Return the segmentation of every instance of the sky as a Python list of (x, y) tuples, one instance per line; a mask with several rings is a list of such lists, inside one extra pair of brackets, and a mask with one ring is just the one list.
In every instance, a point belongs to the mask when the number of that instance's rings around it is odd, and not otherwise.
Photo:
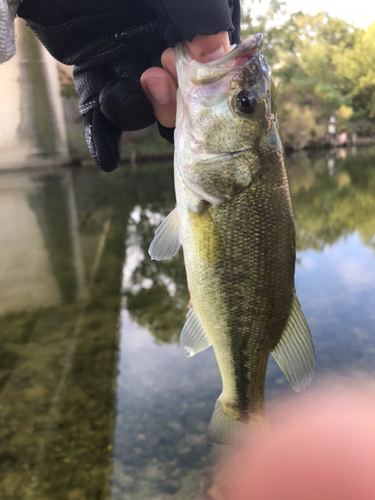
[[(286, 0), (286, 10), (288, 14), (301, 10), (307, 13), (314, 14), (321, 11), (327, 11), (330, 16), (341, 18), (348, 22), (353, 22), (356, 27), (366, 29), (373, 22), (375, 22), (375, 0), (357, 0), (353, 1), (345, 0)], [(257, 0), (255, 0), (255, 5), (252, 11), (254, 15), (260, 14), (264, 12), (268, 5), (269, 1), (262, 1), (257, 4)], [(244, 5), (251, 3), (250, 0), (245, 0)]]

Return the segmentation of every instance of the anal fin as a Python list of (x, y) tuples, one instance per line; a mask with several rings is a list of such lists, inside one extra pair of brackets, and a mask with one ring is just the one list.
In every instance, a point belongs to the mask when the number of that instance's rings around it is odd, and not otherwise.
[(294, 294), (291, 312), (280, 340), (276, 347), (272, 353), (276, 361), (295, 391), (299, 392), (308, 386), (312, 379), (315, 368), (315, 353), (309, 328), (300, 306), (296, 293)]
[(183, 328), (181, 332), (181, 336), (180, 338), (182, 346), (186, 355), (190, 357), (204, 350), (212, 345), (211, 341), (205, 331), (200, 318), (197, 313), (194, 309), (189, 309), (187, 315), (187, 319)]
[(155, 232), (155, 236), (149, 248), (148, 252), (152, 259), (158, 261), (171, 258), (176, 255), (180, 247), (179, 220), (176, 207), (164, 220)]

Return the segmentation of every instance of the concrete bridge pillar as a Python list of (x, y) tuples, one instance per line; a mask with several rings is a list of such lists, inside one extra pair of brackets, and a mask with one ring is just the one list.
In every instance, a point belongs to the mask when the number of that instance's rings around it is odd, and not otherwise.
[(0, 169), (21, 168), (68, 163), (69, 157), (64, 115), (56, 64), (54, 60), (21, 19), (17, 19), (15, 24), (17, 49), (15, 57), (0, 67)]

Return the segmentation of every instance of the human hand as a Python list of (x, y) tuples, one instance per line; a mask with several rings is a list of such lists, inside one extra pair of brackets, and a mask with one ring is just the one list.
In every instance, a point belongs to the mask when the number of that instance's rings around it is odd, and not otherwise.
[[(189, 2), (185, 0), (108, 0), (29, 0), (20, 4), (18, 15), (23, 18), (55, 58), (68, 65), (75, 64), (73, 76), (79, 99), (79, 107), (83, 122), (85, 139), (92, 157), (103, 170), (111, 171), (118, 167), (121, 156), (121, 140), (122, 132), (142, 129), (159, 120), (159, 129), (162, 136), (173, 142), (173, 128), (174, 124), (177, 81), (174, 68), (174, 49), (164, 50), (182, 40), (193, 40), (185, 43), (193, 58), (203, 62), (215, 49), (229, 51), (229, 31), (231, 43), (239, 43), (240, 5), (239, 0), (196, 0)], [(204, 37), (196, 36), (199, 32), (219, 34)], [(167, 97), (160, 100), (162, 90)]]
[(375, 382), (372, 378), (358, 374), (351, 374), (349, 378), (326, 381), (324, 385), (301, 396), (298, 401), (280, 401), (271, 418), (271, 426), (257, 436), (249, 435), (249, 439), (242, 442), (227, 456), (218, 472), (212, 488), (213, 497), (223, 500), (318, 500), (369, 500), (375, 498), (375, 478), (374, 474), (375, 452), (375, 430), (374, 426), (375, 410), (374, 398)]
[[(175, 127), (176, 112), (176, 93), (178, 85), (177, 75), (175, 63), (175, 53), (173, 48), (168, 48), (162, 54), (161, 61), (163, 68), (159, 68), (155, 67), (147, 69), (142, 75), (140, 80), (142, 88), (148, 99), (152, 107), (157, 120), (162, 125), (167, 128), (171, 128)], [(223, 56), (229, 52), (230, 46), (229, 37), (227, 32), (221, 32), (215, 35), (205, 36), (199, 35), (194, 38), (192, 42), (185, 42), (186, 48), (192, 59), (202, 63), (206, 63), (217, 59)]]

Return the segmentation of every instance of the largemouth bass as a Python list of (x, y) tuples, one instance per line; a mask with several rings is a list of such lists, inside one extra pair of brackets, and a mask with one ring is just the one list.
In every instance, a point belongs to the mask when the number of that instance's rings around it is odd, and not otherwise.
[(231, 443), (245, 434), (252, 427), (260, 427), (266, 419), (264, 392), (267, 363), (271, 352), (296, 392), (310, 384), (315, 365), (315, 357), (310, 332), (295, 292), (294, 279), (296, 253), (294, 224), (283, 150), (278, 131), (274, 86), (266, 60), (261, 53), (262, 34), (248, 38), (221, 59), (205, 64), (192, 61), (181, 43), (176, 48), (176, 62), (179, 81), (174, 165), (177, 206), (157, 230), (149, 251), (152, 258), (158, 260), (173, 257), (182, 243), (191, 303), (180, 340), (188, 357), (212, 345), (222, 377), (223, 391), (216, 403), (209, 427), (209, 440), (215, 443)]

